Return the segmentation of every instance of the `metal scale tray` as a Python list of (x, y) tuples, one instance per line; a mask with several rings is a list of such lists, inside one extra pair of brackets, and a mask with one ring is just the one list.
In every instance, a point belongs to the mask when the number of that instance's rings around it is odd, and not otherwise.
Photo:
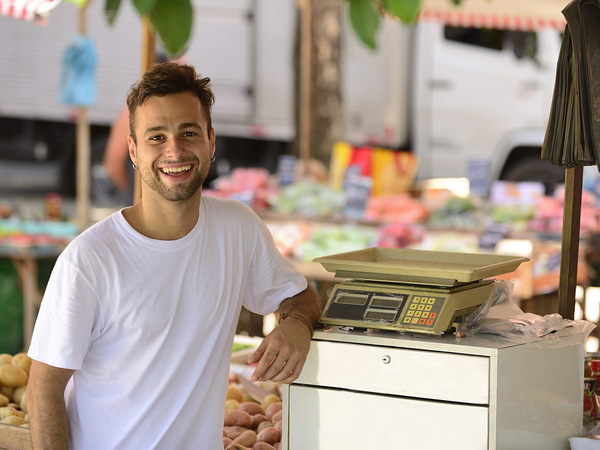
[(320, 262), (325, 269), (336, 274), (338, 278), (349, 278), (398, 282), (439, 286), (454, 286), (512, 272), (517, 269), (521, 263), (530, 260), (525, 257), (485, 254), (459, 253), (390, 248), (375, 247), (367, 249), (316, 258), (314, 262)]

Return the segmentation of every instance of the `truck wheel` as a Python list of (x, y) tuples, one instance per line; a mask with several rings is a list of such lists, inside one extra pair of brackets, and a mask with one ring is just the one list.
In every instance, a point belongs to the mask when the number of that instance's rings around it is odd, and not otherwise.
[(500, 180), (518, 182), (527, 181), (542, 182), (545, 186), (547, 195), (551, 195), (557, 186), (565, 183), (565, 169), (542, 160), (538, 157), (528, 157), (515, 162), (503, 172)]

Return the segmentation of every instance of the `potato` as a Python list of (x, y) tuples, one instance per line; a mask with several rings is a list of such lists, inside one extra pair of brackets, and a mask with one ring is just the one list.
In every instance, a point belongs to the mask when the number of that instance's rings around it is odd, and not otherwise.
[(265, 410), (267, 409), (270, 404), (278, 402), (281, 402), (281, 400), (278, 396), (273, 394), (268, 394), (270, 395), (265, 396), (261, 404)]
[(0, 384), (0, 394), (6, 396), (11, 402), (15, 388), (13, 387), (11, 387)]
[(26, 413), (23, 411), (17, 410), (16, 415), (24, 419), (25, 419)]
[(10, 416), (15, 415), (16, 415), (17, 411), (15, 408), (9, 407), (0, 407), (0, 420), (2, 420)]
[(239, 384), (239, 378), (237, 374), (233, 372), (231, 372), (229, 373), (228, 382), (230, 384)]
[(253, 402), (243, 402), (239, 405), (238, 409), (246, 412), (252, 416), (258, 414), (266, 415), (265, 414), (265, 410), (260, 404)]
[(281, 410), (280, 410), (274, 414), (273, 415), (271, 419), (272, 422), (276, 423), (282, 420), (283, 411)]
[(258, 403), (250, 394), (245, 391), (241, 391), (243, 392), (242, 400), (242, 404), (243, 403), (247, 402)]
[(20, 427), (29, 428), (30, 428), (29, 422), (28, 424), (27, 422), (21, 425), (20, 426)]
[(243, 411), (231, 409), (226, 409), (224, 416), (224, 426), (231, 426), (235, 425), (240, 426), (247, 428), (250, 428), (251, 424), (251, 416), (247, 413)]
[(226, 448), (232, 441), (233, 440), (227, 437), (223, 437), (223, 448)]
[(280, 442), (278, 442), (273, 445), (273, 446), (275, 450), (281, 450), (282, 448), (282, 443)]
[(22, 353), (18, 353), (14, 355), (12, 361), (12, 365), (20, 367), (25, 370), (25, 371), (29, 376), (30, 369), (32, 362), (31, 358), (25, 353), (24, 352)]
[(3, 354), (0, 354), (0, 365), (5, 364), (12, 364), (12, 362), (13, 356), (9, 354), (5, 353), (1, 353)]
[(252, 450), (252, 448), (246, 447), (242, 445), (231, 443), (227, 448), (227, 450)]
[(252, 448), (254, 450), (274, 450), (274, 447), (267, 443), (263, 442), (256, 442)]
[(275, 422), (273, 419), (274, 414), (282, 410), (282, 402), (274, 402), (269, 405), (266, 409), (265, 414), (268, 420)]
[(230, 399), (226, 401), (225, 406), (226, 409), (239, 409), (240, 404), (237, 400), (231, 399)]
[(251, 427), (252, 429), (256, 429), (259, 425), (261, 423), (268, 420), (267, 419), (266, 416), (262, 414), (256, 414), (252, 416)]
[(251, 430), (248, 430), (235, 439), (233, 441), (227, 448), (231, 447), (234, 445), (241, 445), (247, 447), (251, 447), (255, 444), (257, 440), (257, 436), (255, 432)]
[(20, 409), (26, 413), (28, 412), (27, 409), (26, 397), (26, 393), (25, 392), (22, 396), (20, 404)]
[(0, 407), (4, 407), (9, 404), (9, 399), (5, 396), (1, 394), (0, 395)]
[(26, 391), (27, 386), (20, 386), (15, 389), (13, 393), (13, 402), (19, 405), (20, 405), (21, 401), (21, 399), (25, 393)]
[(242, 435), (242, 433), (240, 432), (231, 432), (227, 437), (233, 441), (235, 439)]
[(259, 433), (264, 429), (269, 427), (273, 427), (274, 424), (270, 421), (267, 420), (260, 423), (257, 428), (257, 433)]
[(28, 376), (24, 369), (20, 367), (9, 364), (2, 364), (0, 367), (0, 384), (2, 384), (11, 387), (17, 387), (25, 385), (28, 383)]
[(248, 431), (248, 428), (243, 427), (239, 426), (224, 426), (224, 430), (227, 436), (229, 437), (229, 435), (233, 433), (237, 433), (241, 434), (246, 431)]
[(257, 442), (265, 442), (269, 444), (273, 444), (281, 440), (281, 434), (278, 430), (273, 427), (267, 427), (257, 434)]
[(281, 420), (277, 422), (272, 426), (276, 429), (281, 432), (282, 432), (282, 422)]
[(243, 393), (241, 389), (237, 386), (233, 384), (229, 384), (227, 390), (227, 394), (226, 399), (228, 400), (233, 399), (239, 402), (240, 403), (242, 403), (243, 399)]
[(21, 425), (26, 423), (23, 418), (15, 415), (14, 416), (10, 416), (0, 421), (2, 423), (4, 423), (10, 425)]

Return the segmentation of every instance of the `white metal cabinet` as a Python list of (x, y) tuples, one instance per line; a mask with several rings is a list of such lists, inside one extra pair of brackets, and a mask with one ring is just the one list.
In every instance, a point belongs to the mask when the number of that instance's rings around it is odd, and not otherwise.
[(368, 449), (372, 448), (441, 449), (473, 450), (487, 449), (568, 450), (568, 437), (580, 435), (582, 426), (583, 346), (579, 345), (548, 349), (532, 348), (474, 337), (457, 340), (452, 335), (441, 337), (408, 337), (386, 332), (364, 333), (346, 332), (334, 328), (316, 332), (306, 364), (300, 377), (291, 385), (284, 387), (283, 449), (292, 450)]

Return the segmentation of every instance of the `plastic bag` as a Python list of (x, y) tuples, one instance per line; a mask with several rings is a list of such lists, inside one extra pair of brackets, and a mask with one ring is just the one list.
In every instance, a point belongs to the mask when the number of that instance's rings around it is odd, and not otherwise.
[(476, 334), (526, 344), (531, 347), (550, 348), (563, 347), (583, 343), (596, 325), (588, 321), (563, 319), (559, 314), (550, 314), (542, 316), (530, 313), (524, 313), (512, 299), (512, 284), (503, 280), (496, 280), (493, 289), (489, 296), (477, 310), (467, 315), (462, 323), (457, 326), (457, 331), (468, 336), (472, 336)]

